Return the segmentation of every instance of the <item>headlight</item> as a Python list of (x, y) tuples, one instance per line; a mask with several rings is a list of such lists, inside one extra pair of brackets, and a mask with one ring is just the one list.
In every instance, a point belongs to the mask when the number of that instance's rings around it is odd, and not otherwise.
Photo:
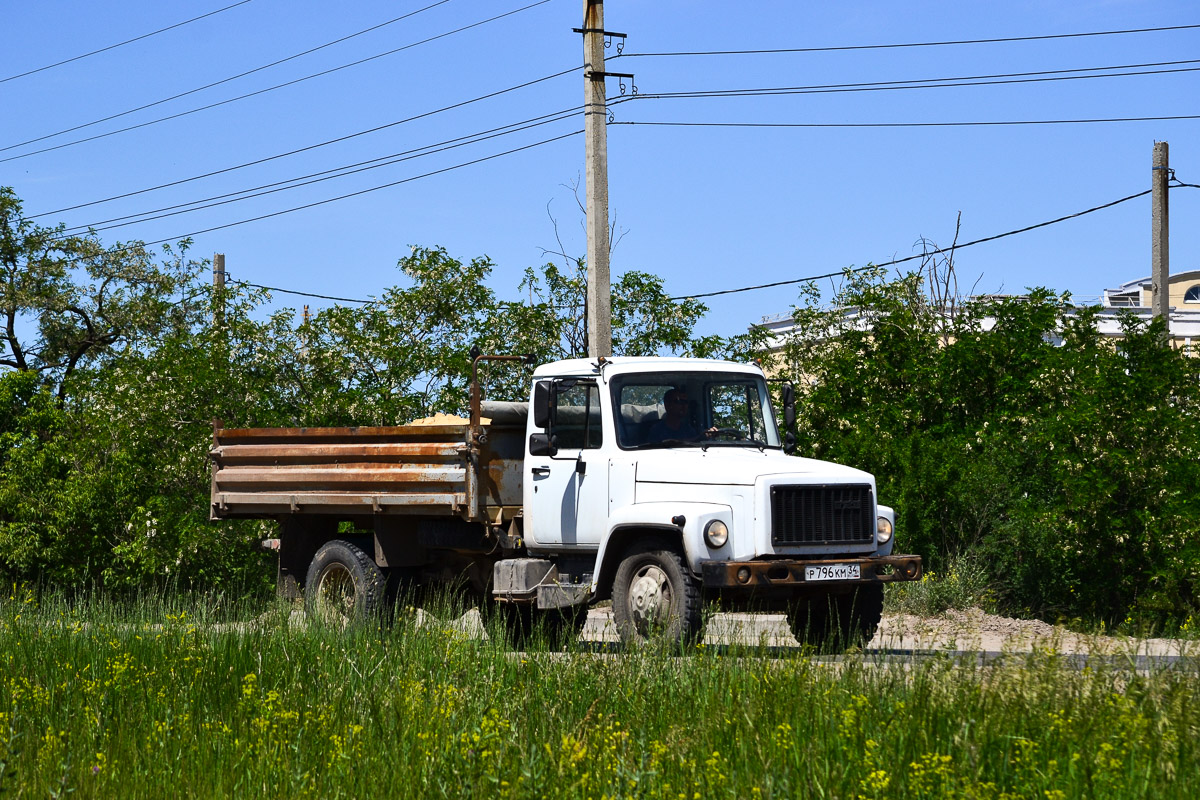
[(891, 521), (885, 517), (881, 516), (877, 518), (877, 542), (880, 544), (885, 544), (892, 538), (893, 532), (893, 527)]
[(722, 547), (727, 542), (729, 533), (727, 525), (719, 519), (709, 521), (705, 527), (704, 532), (704, 537), (708, 545), (712, 548), (716, 549)]

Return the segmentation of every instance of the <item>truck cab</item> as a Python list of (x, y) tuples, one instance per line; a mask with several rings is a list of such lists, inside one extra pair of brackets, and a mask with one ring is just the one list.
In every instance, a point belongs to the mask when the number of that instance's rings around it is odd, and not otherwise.
[[(895, 511), (877, 503), (874, 476), (850, 467), (788, 455), (785, 451), (763, 372), (756, 366), (700, 359), (614, 358), (564, 361), (539, 367), (533, 375), (523, 475), (522, 568), (537, 560), (547, 569), (516, 573), (505, 562), (497, 563), (493, 593), (507, 602), (531, 602), (542, 608), (612, 599), (615, 624), (624, 640), (660, 635), (687, 640), (700, 634), (700, 602), (720, 596), (724, 608), (785, 611), (803, 638), (868, 637), (879, 621), (883, 582), (918, 579), (922, 565), (916, 556), (893, 556)], [(539, 578), (537, 587), (520, 583), (525, 573)]]

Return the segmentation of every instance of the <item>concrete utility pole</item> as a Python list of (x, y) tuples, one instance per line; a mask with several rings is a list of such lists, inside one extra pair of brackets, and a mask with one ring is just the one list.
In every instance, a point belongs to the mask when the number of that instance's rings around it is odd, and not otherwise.
[(1169, 266), (1168, 183), (1170, 175), (1168, 164), (1168, 142), (1155, 142), (1153, 147), (1152, 172), (1152, 299), (1151, 303), (1153, 316), (1163, 317), (1168, 326), (1167, 338), (1169, 342)]
[(308, 347), (309, 333), (308, 327), (310, 323), (310, 311), (308, 303), (303, 305), (303, 328), (301, 332), (303, 343), (301, 349), (301, 356), (306, 359), (309, 351)]
[(225, 254), (215, 253), (213, 259), (213, 282), (214, 294), (213, 323), (218, 328), (224, 325), (224, 302), (223, 291), (225, 287)]
[(606, 133), (607, 120), (604, 43), (603, 0), (584, 0), (584, 26), (582, 30), (584, 43), (586, 171), (587, 279), (587, 307), (588, 357), (611, 356), (611, 295), (609, 257), (608, 189)]

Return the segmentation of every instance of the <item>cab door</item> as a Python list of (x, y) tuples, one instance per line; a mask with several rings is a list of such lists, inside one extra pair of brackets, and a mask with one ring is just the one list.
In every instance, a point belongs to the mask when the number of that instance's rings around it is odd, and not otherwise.
[(593, 379), (567, 379), (556, 381), (551, 397), (553, 410), (547, 432), (558, 451), (551, 455), (527, 455), (524, 486), (525, 536), (527, 544), (536, 547), (577, 546), (583, 549), (596, 549), (607, 526), (608, 506), (608, 466), (603, 445), (605, 437), (599, 387)]

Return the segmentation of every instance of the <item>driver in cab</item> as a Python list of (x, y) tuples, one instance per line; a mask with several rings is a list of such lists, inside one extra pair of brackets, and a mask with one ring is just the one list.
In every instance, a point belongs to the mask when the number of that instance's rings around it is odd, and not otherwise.
[(717, 432), (716, 428), (710, 428), (702, 434), (688, 421), (689, 399), (685, 389), (674, 388), (667, 391), (662, 398), (666, 414), (651, 426), (646, 437), (646, 443), (657, 443), (673, 440), (692, 442), (711, 437)]

